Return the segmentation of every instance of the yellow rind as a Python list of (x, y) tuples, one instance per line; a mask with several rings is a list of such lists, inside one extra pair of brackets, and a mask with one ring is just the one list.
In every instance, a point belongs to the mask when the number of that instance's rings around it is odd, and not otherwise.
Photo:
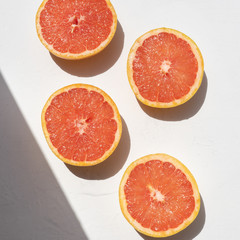
[[(200, 196), (197, 184), (195, 179), (191, 173), (184, 164), (175, 158), (166, 154), (160, 153), (162, 154), (154, 154), (148, 155), (138, 159), (129, 165), (122, 177), (119, 188), (119, 197), (120, 207), (123, 214), (127, 221), (138, 231), (145, 235), (158, 238), (171, 236), (181, 231), (191, 224), (194, 221), (198, 214), (200, 209)], [(187, 179), (191, 182), (193, 190), (193, 194), (195, 201), (195, 208), (193, 212), (189, 218), (185, 219), (183, 223), (176, 228), (170, 229), (166, 231), (162, 231), (158, 232), (151, 230), (152, 229), (142, 227), (141, 224), (131, 217), (127, 210), (127, 204), (124, 191), (124, 187), (131, 172), (136, 166), (142, 163), (146, 163), (147, 161), (154, 160), (158, 160), (158, 159), (164, 162), (168, 162), (172, 163), (175, 167), (179, 169), (186, 175)]]
[[(181, 32), (174, 29), (166, 28), (162, 28), (154, 29), (144, 34), (137, 39), (132, 46), (129, 53), (127, 63), (127, 70), (128, 80), (132, 90), (139, 101), (148, 106), (158, 108), (170, 108), (178, 106), (186, 102), (192, 98), (195, 94), (199, 88), (201, 84), (204, 72), (204, 63), (202, 55), (198, 47), (194, 41), (189, 37)], [(145, 39), (152, 35), (155, 35), (161, 32), (165, 32), (174, 34), (178, 37), (183, 39), (189, 43), (196, 58), (198, 62), (198, 71), (195, 83), (191, 88), (191, 89), (188, 94), (179, 99), (177, 99), (168, 103), (152, 101), (148, 100), (141, 96), (135, 83), (133, 79), (132, 61), (133, 61), (136, 51), (141, 44), (142, 44)]]
[[(43, 108), (41, 116), (41, 122), (44, 135), (49, 146), (52, 151), (59, 159), (68, 164), (76, 166), (92, 166), (100, 163), (107, 159), (114, 151), (116, 148), (120, 140), (122, 132), (122, 123), (120, 114), (116, 105), (109, 95), (108, 95), (102, 90), (94, 86), (86, 84), (73, 84), (68, 86), (67, 86), (60, 89), (53, 93), (49, 98)], [(114, 119), (116, 120), (118, 127), (117, 131), (115, 135), (115, 139), (114, 142), (109, 150), (105, 152), (103, 156), (100, 158), (93, 161), (76, 161), (69, 159), (63, 157), (53, 145), (50, 139), (50, 134), (49, 134), (46, 126), (45, 115), (47, 109), (49, 105), (50, 105), (53, 98), (63, 92), (65, 92), (74, 88), (85, 88), (90, 91), (91, 90), (95, 91), (103, 95), (104, 99), (112, 106), (114, 113)]]
[(70, 60), (78, 60), (86, 58), (93, 56), (97, 54), (107, 47), (108, 45), (111, 41), (115, 34), (117, 26), (117, 15), (113, 6), (110, 1), (111, 0), (105, 0), (107, 4), (109, 9), (111, 10), (113, 17), (113, 23), (111, 27), (111, 31), (107, 39), (99, 45), (96, 49), (92, 50), (86, 50), (86, 51), (79, 54), (73, 54), (68, 52), (64, 53), (62, 53), (54, 49), (46, 42), (42, 36), (41, 31), (41, 27), (39, 22), (40, 20), (40, 16), (41, 12), (44, 8), (44, 7), (48, 0), (44, 0), (39, 7), (36, 15), (35, 22), (37, 33), (38, 36), (41, 42), (48, 50), (50, 52), (54, 55), (60, 58)]

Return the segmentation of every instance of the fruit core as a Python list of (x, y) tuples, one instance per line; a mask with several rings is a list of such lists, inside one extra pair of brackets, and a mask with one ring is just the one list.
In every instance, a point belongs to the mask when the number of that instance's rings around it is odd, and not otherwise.
[(160, 202), (163, 202), (165, 198), (164, 196), (159, 190), (155, 189), (150, 185), (148, 185), (148, 190), (149, 188), (151, 198), (154, 200), (156, 200)]
[(86, 120), (84, 119), (78, 119), (74, 121), (75, 126), (78, 128), (78, 132), (81, 134), (83, 134), (84, 133), (86, 128), (87, 128), (87, 124), (88, 125)]
[(161, 71), (165, 74), (167, 73), (171, 66), (171, 62), (167, 60), (164, 60), (161, 65), (160, 67)]
[(73, 24), (71, 25), (79, 25), (81, 21), (84, 21), (85, 20), (85, 16), (80, 15), (79, 19), (75, 14), (74, 16), (73, 16), (69, 18), (69, 22)]
[(79, 18), (75, 15), (69, 18), (69, 22), (73, 25), (71, 25), (72, 29), (71, 32), (73, 32), (76, 27), (80, 25), (81, 22), (85, 20), (85, 16), (81, 15), (80, 14)]

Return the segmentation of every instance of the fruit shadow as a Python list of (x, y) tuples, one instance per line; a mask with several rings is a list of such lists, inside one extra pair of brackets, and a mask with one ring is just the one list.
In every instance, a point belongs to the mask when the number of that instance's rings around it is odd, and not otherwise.
[(77, 240), (87, 240), (88, 238), (58, 183), (36, 141), (32, 134), (7, 85), (0, 71), (0, 145), (1, 158), (0, 179), (0, 210), (1, 214), (0, 223), (0, 239), (16, 239), (20, 240), (33, 239), (38, 240), (47, 239), (56, 240), (60, 239)]
[(109, 44), (104, 50), (97, 54), (91, 57), (85, 59), (79, 60), (68, 60), (62, 59), (50, 53), (51, 56), (54, 61), (61, 69), (70, 74), (73, 75), (80, 77), (91, 77), (102, 73), (106, 71), (114, 65), (120, 56), (124, 45), (124, 34), (123, 29), (119, 21), (118, 20), (116, 32), (113, 38)]
[(74, 166), (67, 164), (65, 164), (68, 169), (75, 175), (78, 177), (90, 180), (95, 180), (106, 179), (115, 175), (122, 167), (126, 161), (129, 154), (130, 148), (130, 137), (128, 129), (126, 124), (123, 118), (121, 116), (122, 122), (122, 135), (119, 143), (117, 147), (110, 157), (101, 163), (97, 165), (93, 166), (83, 167)]
[[(206, 215), (205, 210), (204, 202), (203, 201), (202, 196), (200, 196), (201, 202), (201, 206), (197, 217), (196, 218), (187, 228), (176, 234), (165, 238), (164, 239), (169, 240), (191, 240), (195, 238), (202, 230), (205, 224)], [(162, 239), (164, 238), (155, 238), (147, 236), (144, 235), (144, 234), (137, 232), (144, 240), (151, 240)]]
[(204, 73), (202, 83), (200, 87), (196, 93), (190, 100), (183, 104), (179, 106), (171, 108), (162, 109), (158, 108), (148, 107), (150, 106), (145, 105), (139, 101), (138, 102), (143, 111), (149, 115), (150, 116), (157, 119), (167, 121), (179, 121), (193, 117), (201, 108), (205, 100), (208, 86), (208, 82), (207, 77), (205, 71)]

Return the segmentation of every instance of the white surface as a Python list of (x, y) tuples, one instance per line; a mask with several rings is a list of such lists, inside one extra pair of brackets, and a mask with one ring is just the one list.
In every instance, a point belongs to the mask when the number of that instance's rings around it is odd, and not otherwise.
[[(1, 41), (0, 50), (0, 63), (2, 75), (0, 81), (0, 111), (0, 146), (1, 156), (0, 179), (0, 239), (92, 239), (130, 239), (149, 239), (139, 234), (127, 223), (120, 210), (118, 200), (118, 188), (121, 177), (127, 166), (136, 159), (147, 154), (161, 152), (167, 153), (181, 160), (192, 172), (198, 183), (202, 199), (202, 206), (199, 216), (193, 224), (181, 233), (169, 238), (178, 240), (203, 239), (212, 239), (221, 240), (238, 238), (240, 207), (239, 203), (240, 191), (239, 168), (240, 144), (240, 103), (239, 99), (240, 79), (239, 67), (240, 61), (240, 47), (239, 43), (240, 31), (240, 2), (236, 0), (195, 0), (148, 0), (112, 1), (118, 16), (119, 23), (116, 35), (108, 48), (98, 55), (82, 62), (68, 62), (52, 57), (39, 41), (35, 29), (35, 15), (41, 0), (23, 0), (19, 1), (1, 1), (0, 6)], [(68, 167), (56, 158), (46, 144), (41, 127), (40, 116), (43, 105), (52, 92), (66, 85), (79, 82), (91, 84), (100, 87), (110, 95), (116, 103), (123, 119), (123, 134), (120, 144), (115, 152), (106, 162), (91, 168), (80, 168)], [(177, 108), (167, 110), (151, 109), (138, 103), (131, 90), (127, 80), (126, 67), (127, 54), (135, 39), (149, 30), (163, 26), (177, 29), (190, 36), (198, 45), (202, 52), (205, 63), (205, 76), (201, 87), (194, 98), (187, 103)]]

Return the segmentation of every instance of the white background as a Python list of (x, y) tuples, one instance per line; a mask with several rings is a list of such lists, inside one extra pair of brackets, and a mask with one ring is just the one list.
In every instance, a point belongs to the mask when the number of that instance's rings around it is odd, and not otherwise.
[[(240, 190), (240, 127), (240, 103), (239, 99), (240, 81), (240, 26), (240, 1), (236, 0), (147, 0), (130, 0), (126, 1), (112, 0), (118, 17), (118, 26), (116, 34), (109, 46), (100, 54), (86, 60), (74, 62), (59, 59), (51, 55), (43, 46), (38, 39), (35, 28), (35, 14), (42, 0), (0, 1), (0, 65), (1, 69), (0, 82), (0, 152), (1, 159), (0, 174), (0, 240), (29, 239), (107, 240), (118, 239), (152, 239), (139, 234), (130, 226), (121, 213), (118, 200), (118, 186), (124, 171), (131, 162), (142, 156), (153, 153), (166, 153), (177, 158), (187, 166), (196, 178), (201, 194), (202, 206), (198, 217), (186, 230), (167, 239), (175, 240), (206, 239), (222, 240), (239, 238)], [(51, 93), (60, 88), (73, 83), (88, 83), (101, 88), (109, 94), (117, 104), (123, 120), (123, 134), (119, 146), (110, 158), (100, 165), (89, 168), (70, 167), (58, 160), (48, 147), (42, 132), (40, 118), (42, 108)], [(144, 106), (137, 101), (128, 83), (126, 71), (127, 55), (134, 40), (144, 33), (159, 27), (169, 27), (184, 32), (198, 44), (204, 58), (205, 72), (202, 85), (196, 95), (188, 102), (177, 108), (161, 110)]]

